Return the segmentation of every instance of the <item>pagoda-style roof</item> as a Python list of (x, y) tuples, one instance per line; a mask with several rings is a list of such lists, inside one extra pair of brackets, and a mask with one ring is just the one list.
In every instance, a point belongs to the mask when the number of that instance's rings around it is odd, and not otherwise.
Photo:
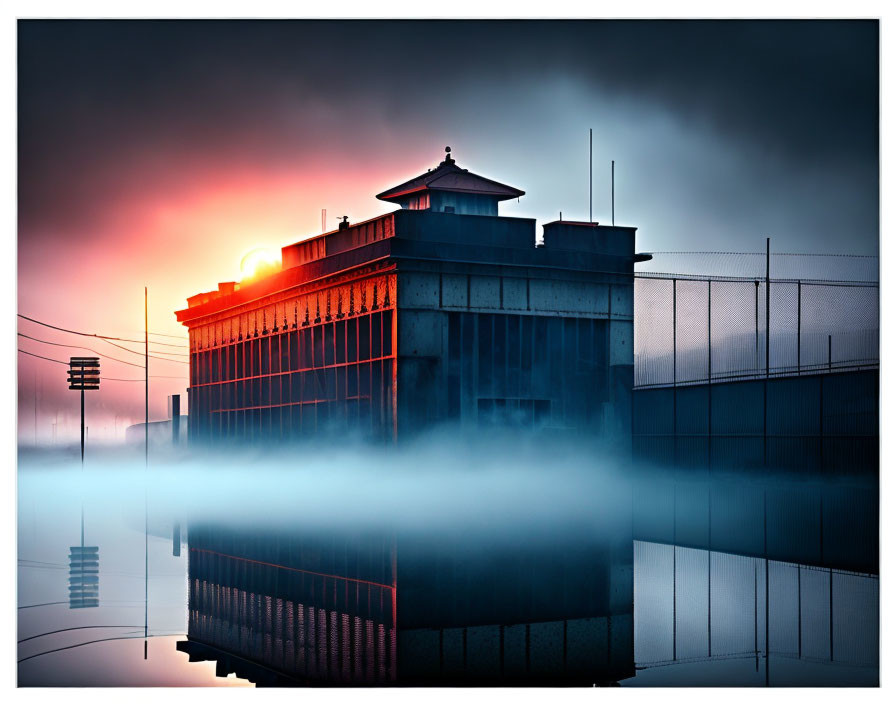
[(398, 201), (410, 194), (425, 191), (447, 191), (490, 196), (499, 201), (506, 200), (524, 195), (524, 191), (475, 174), (457, 166), (450, 154), (450, 148), (446, 147), (447, 157), (436, 168), (377, 195), (378, 199), (386, 201)]

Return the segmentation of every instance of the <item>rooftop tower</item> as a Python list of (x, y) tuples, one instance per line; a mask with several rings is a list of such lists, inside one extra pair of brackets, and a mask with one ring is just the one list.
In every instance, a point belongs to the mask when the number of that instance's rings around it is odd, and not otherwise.
[(445, 147), (446, 157), (436, 168), (376, 195), (378, 199), (400, 205), (402, 209), (419, 210), (460, 214), (498, 216), (498, 202), (525, 195), (524, 191), (475, 174), (459, 167), (451, 156), (451, 147)]

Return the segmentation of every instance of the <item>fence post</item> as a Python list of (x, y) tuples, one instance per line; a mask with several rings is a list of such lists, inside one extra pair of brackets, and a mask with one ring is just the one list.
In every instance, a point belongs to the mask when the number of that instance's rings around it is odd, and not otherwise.
[(672, 299), (673, 307), (673, 388), (677, 383), (677, 278), (672, 278), (673, 288), (673, 295)]
[(754, 281), (755, 287), (755, 339), (754, 362), (754, 369), (755, 373), (759, 373), (758, 355), (759, 351), (759, 314), (758, 307), (759, 285), (759, 281), (758, 279)]
[(712, 375), (712, 354), (711, 337), (712, 333), (711, 320), (711, 287), (712, 279), (707, 279), (708, 287), (708, 360), (707, 364), (708, 372), (707, 378), (709, 383), (711, 383)]
[(708, 325), (707, 329), (708, 337), (708, 354), (707, 367), (708, 371), (707, 380), (707, 450), (708, 470), (711, 474), (712, 464), (712, 390), (711, 386), (712, 378), (712, 334), (711, 319), (712, 315), (711, 290), (712, 279), (707, 279), (708, 287)]
[(798, 300), (797, 323), (797, 372), (799, 376), (801, 372), (801, 280), (797, 280), (798, 290)]
[(830, 649), (829, 658), (832, 663), (834, 660), (834, 633), (833, 610), (833, 571), (831, 567), (829, 570), (829, 641)]
[(802, 619), (801, 596), (801, 566), (797, 563), (797, 612), (798, 634), (798, 659), (802, 659)]
[(673, 466), (677, 467), (677, 279), (673, 277), (673, 366), (673, 394), (672, 401), (673, 405), (672, 414), (673, 426), (672, 430), (673, 454)]
[(767, 490), (763, 490), (763, 531), (765, 563), (765, 651), (766, 655), (765, 660), (765, 687), (769, 686), (770, 649), (769, 634), (769, 615), (770, 611), (769, 604), (769, 569), (768, 546), (767, 517)]
[(766, 275), (766, 336), (766, 379), (769, 375), (770, 365), (770, 238), (767, 238)]

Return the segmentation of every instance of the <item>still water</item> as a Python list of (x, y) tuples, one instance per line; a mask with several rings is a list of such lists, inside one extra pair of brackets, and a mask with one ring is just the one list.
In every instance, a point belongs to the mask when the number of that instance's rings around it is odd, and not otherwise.
[[(379, 686), (383, 685), (874, 686), (878, 683), (879, 585), (875, 544), (868, 548), (867, 534), (876, 533), (876, 488), (742, 478), (669, 478), (574, 457), (515, 457), (474, 455), (481, 471), (450, 472), (451, 462), (472, 463), (471, 457), (427, 457), (423, 464), (395, 462), (394, 457), (366, 456), (360, 473), (352, 456), (308, 458), (306, 469), (283, 473), (256, 459), (207, 471), (208, 460), (169, 458), (146, 473), (128, 457), (112, 453), (82, 472), (69, 455), (20, 455), (18, 521), (18, 681), (20, 686)], [(866, 536), (864, 552), (854, 541), (857, 531)], [(517, 468), (530, 461), (538, 471)]]

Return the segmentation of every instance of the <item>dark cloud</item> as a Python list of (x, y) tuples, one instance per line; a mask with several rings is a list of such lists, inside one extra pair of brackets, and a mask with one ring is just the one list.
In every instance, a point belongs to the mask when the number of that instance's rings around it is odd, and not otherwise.
[(878, 23), (874, 21), (464, 21), (284, 22), (164, 21), (23, 21), (19, 23), (19, 146), (20, 212), (23, 224), (77, 215), (103, 192), (107, 198), (136, 187), (120, 173), (130, 163), (142, 170), (144, 182), (178, 179), (163, 155), (198, 163), (291, 158), (320, 144), (322, 112), (344, 110), (345, 140), (361, 140), (367, 115), (419, 127), (462, 104), (486, 114), (490, 109), (490, 88), (536, 94), (546, 82), (571, 79), (600, 92), (672, 114), (676, 119), (717, 135), (747, 152), (769, 153), (797, 169), (861, 165), (868, 209), (875, 212), (878, 139)]

